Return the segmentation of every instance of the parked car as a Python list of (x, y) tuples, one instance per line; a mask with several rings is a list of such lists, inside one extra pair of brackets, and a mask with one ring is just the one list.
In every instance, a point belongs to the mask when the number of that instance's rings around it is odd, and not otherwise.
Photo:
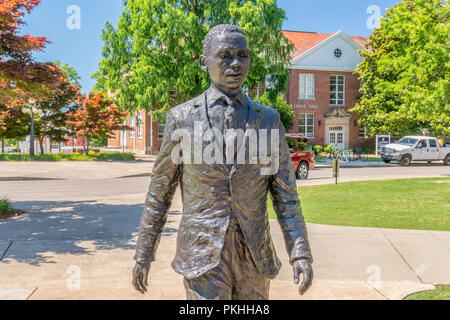
[(307, 137), (291, 134), (286, 134), (287, 141), (290, 149), (291, 158), (294, 170), (296, 174), (297, 179), (306, 180), (309, 175), (309, 170), (315, 168), (314, 152), (309, 142)]
[(382, 148), (381, 155), (382, 160), (386, 163), (393, 161), (399, 162), (403, 166), (408, 166), (413, 161), (425, 161), (429, 162), (439, 160), (443, 160), (445, 165), (450, 165), (450, 147), (441, 146), (437, 138), (425, 136), (405, 136), (395, 143), (389, 144)]

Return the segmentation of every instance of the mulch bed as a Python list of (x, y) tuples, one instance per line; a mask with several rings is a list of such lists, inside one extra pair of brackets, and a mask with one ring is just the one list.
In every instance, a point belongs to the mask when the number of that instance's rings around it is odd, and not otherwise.
[(0, 214), (0, 220), (5, 219), (6, 219), (19, 216), (25, 214), (25, 211), (21, 210), (13, 210), (11, 213), (7, 214)]

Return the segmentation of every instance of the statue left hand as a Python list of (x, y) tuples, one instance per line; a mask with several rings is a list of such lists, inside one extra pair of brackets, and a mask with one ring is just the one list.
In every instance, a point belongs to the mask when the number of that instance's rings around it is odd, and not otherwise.
[(302, 295), (308, 290), (312, 283), (313, 277), (313, 271), (311, 265), (311, 264), (308, 259), (302, 259), (294, 261), (293, 265), (294, 273), (294, 282), (295, 284), (299, 284), (300, 273), (301, 274), (303, 274), (303, 278), (299, 288), (299, 292), (301, 296)]

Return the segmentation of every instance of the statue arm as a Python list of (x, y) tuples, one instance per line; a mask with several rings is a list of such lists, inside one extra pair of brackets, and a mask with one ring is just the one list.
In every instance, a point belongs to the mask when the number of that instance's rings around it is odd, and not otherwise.
[(171, 204), (179, 179), (181, 171), (181, 165), (174, 163), (171, 156), (172, 151), (178, 142), (172, 140), (172, 134), (176, 128), (176, 121), (172, 110), (167, 117), (163, 140), (161, 148), (154, 165), (149, 189), (146, 196), (145, 205), (140, 222), (136, 252), (134, 258), (139, 264), (148, 265), (155, 259), (155, 253), (159, 243), (162, 231), (167, 220), (167, 214)]
[(296, 179), (293, 168), (288, 146), (286, 141), (285, 134), (278, 112), (276, 112), (275, 129), (280, 129), (279, 156), (279, 168), (277, 172), (271, 176), (270, 190), (270, 194), (273, 204), (274, 210), (276, 214), (282, 230), (291, 264), (300, 259), (306, 259), (312, 263), (312, 256), (308, 240), (308, 236), (306, 227), (302, 213), (301, 206), (297, 191)]

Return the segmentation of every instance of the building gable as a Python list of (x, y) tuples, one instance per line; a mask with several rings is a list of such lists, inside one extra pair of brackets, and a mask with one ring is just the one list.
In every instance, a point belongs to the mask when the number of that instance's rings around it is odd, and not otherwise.
[[(353, 71), (362, 60), (359, 50), (363, 49), (360, 44), (340, 30), (339, 32), (333, 34), (294, 58), (291, 64), (291, 68), (311, 69), (320, 70), (334, 70)], [(337, 49), (341, 50), (341, 57), (335, 57), (335, 50)]]

